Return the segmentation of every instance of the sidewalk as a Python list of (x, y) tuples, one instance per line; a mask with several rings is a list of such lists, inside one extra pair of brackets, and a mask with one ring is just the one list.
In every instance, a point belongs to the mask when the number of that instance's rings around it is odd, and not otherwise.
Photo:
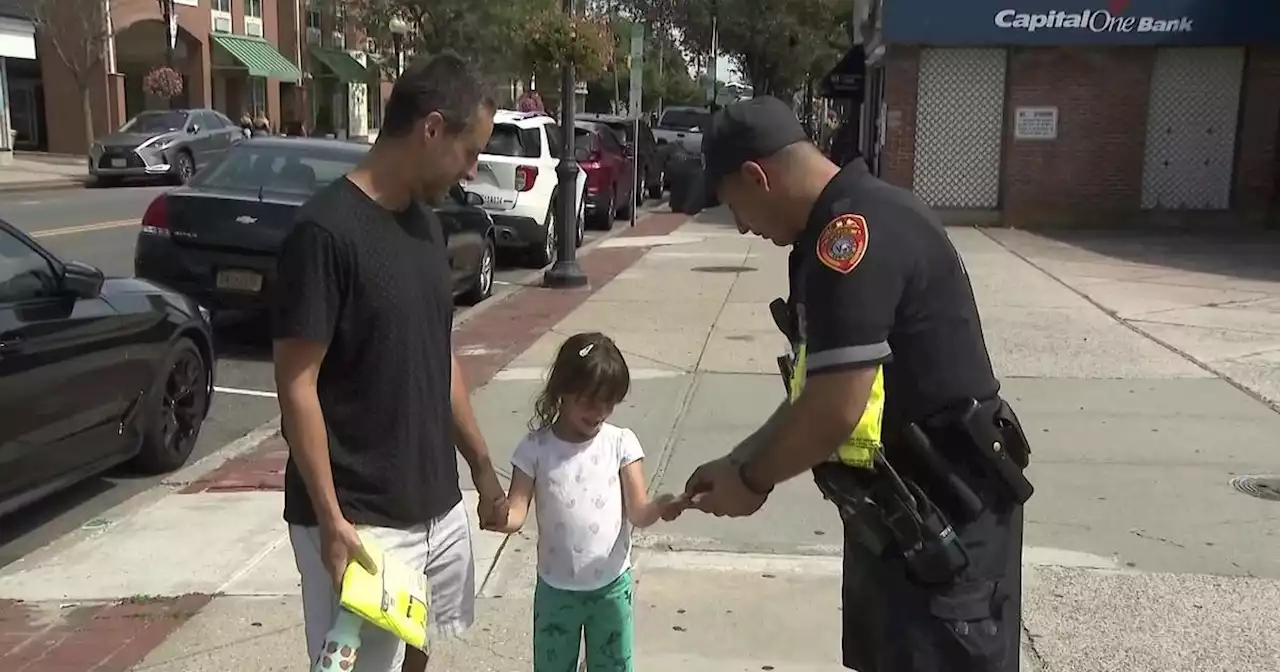
[(7, 164), (0, 165), (0, 192), (29, 191), (84, 187), (88, 179), (87, 164), (83, 158), (34, 154), (18, 151)]
[[(1027, 512), (1024, 670), (1063, 672), (1273, 672), (1280, 668), (1280, 511), (1275, 503), (1236, 492), (1228, 483), (1234, 475), (1280, 473), (1273, 437), (1280, 436), (1280, 416), (1239, 387), (1262, 396), (1275, 379), (1258, 369), (1262, 384), (1221, 378), (1215, 369), (1155, 342), (1071, 288), (1074, 278), (1048, 275), (1027, 250), (1069, 253), (1036, 237), (1003, 239), (1000, 232), (951, 231), (973, 279), (994, 363), (1033, 440), (1036, 495)], [(601, 245), (582, 261), (593, 281), (590, 291), (525, 290), (463, 324), (455, 335), (482, 425), (499, 466), (507, 462), (551, 354), (564, 336), (583, 329), (604, 330), (618, 341), (633, 368), (633, 394), (615, 418), (641, 436), (654, 491), (679, 490), (691, 470), (749, 432), (782, 396), (773, 359), (784, 347), (767, 313), (767, 301), (785, 292), (785, 250), (738, 235), (718, 208), (682, 225), (678, 216), (660, 215)], [(284, 445), (273, 437), (259, 445), (248, 439), (236, 459), (197, 465), (108, 516), (106, 525), (72, 535), (0, 572), (0, 652), (0, 663), (10, 670), (298, 670), (304, 657), (295, 571), (279, 514), (279, 473)], [(778, 488), (765, 510), (748, 520), (728, 521), (691, 514), (636, 535), (638, 670), (835, 672), (838, 667), (839, 527), (835, 514), (802, 478)], [(533, 530), (508, 538), (476, 531), (477, 574), (483, 577), (477, 626), (468, 641), (443, 644), (433, 652), (433, 670), (528, 671)], [(1276, 287), (1259, 285), (1249, 290), (1280, 297)], [(1144, 300), (1134, 291), (1119, 291), (1129, 301)]]

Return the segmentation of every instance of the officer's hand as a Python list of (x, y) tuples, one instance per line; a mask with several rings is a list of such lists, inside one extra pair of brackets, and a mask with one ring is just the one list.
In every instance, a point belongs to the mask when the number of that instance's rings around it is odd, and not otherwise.
[(711, 490), (714, 475), (725, 469), (736, 469), (737, 467), (731, 455), (727, 455), (721, 458), (708, 462), (698, 467), (689, 478), (686, 483), (684, 497), (690, 500), (698, 494)]
[(694, 476), (699, 478), (692, 496), (693, 507), (716, 516), (742, 517), (752, 515), (761, 508), (767, 497), (753, 493), (742, 483), (737, 463), (728, 459), (722, 459), (705, 465), (697, 470)]

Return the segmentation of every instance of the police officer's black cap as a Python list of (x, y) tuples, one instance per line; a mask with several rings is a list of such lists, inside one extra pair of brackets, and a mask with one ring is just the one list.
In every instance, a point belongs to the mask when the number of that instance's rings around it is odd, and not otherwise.
[(797, 116), (788, 104), (773, 96), (760, 96), (725, 106), (713, 114), (703, 135), (704, 179), (710, 192), (715, 193), (720, 181), (740, 169), (745, 162), (766, 159), (792, 144), (810, 141)]

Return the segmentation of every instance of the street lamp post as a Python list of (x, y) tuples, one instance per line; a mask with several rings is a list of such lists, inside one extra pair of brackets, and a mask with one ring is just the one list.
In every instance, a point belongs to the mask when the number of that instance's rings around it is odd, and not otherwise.
[[(577, 177), (579, 169), (575, 154), (575, 78), (574, 65), (566, 56), (561, 65), (561, 93), (560, 100), (562, 149), (561, 157), (556, 169), (559, 186), (557, 220), (559, 252), (553, 265), (544, 274), (543, 285), (552, 288), (578, 288), (588, 285), (588, 278), (576, 260), (577, 240), (576, 212), (577, 200)], [(567, 18), (572, 19), (574, 15), (574, 0), (563, 0), (563, 10)]]
[(409, 30), (408, 24), (398, 17), (393, 17), (389, 23), (389, 29), (391, 33), (395, 63), (394, 69), (397, 79), (403, 71), (403, 42)]

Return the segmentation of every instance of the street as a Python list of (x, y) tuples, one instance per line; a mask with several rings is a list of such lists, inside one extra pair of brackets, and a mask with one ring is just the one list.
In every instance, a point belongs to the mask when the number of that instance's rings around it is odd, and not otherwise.
[[(134, 243), (138, 224), (149, 202), (172, 187), (162, 186), (131, 186), (109, 189), (70, 189), (0, 194), (0, 217), (28, 233), (60, 258), (92, 264), (111, 276), (132, 276)], [(278, 414), (268, 345), (261, 325), (234, 323), (218, 326), (217, 394), (189, 464), (254, 430)], [(8, 517), (0, 533), (0, 568), (61, 536), (94, 521), (100, 513), (157, 484), (162, 477), (138, 478), (121, 469), (87, 481)], [(500, 257), (495, 279), (494, 297), (490, 302), (524, 284), (539, 281), (538, 271), (505, 265)], [(611, 233), (588, 230), (584, 247)], [(456, 320), (464, 322), (472, 309), (460, 308)], [(612, 232), (623, 230), (627, 223), (618, 220)], [(648, 210), (658, 206), (650, 200)]]

